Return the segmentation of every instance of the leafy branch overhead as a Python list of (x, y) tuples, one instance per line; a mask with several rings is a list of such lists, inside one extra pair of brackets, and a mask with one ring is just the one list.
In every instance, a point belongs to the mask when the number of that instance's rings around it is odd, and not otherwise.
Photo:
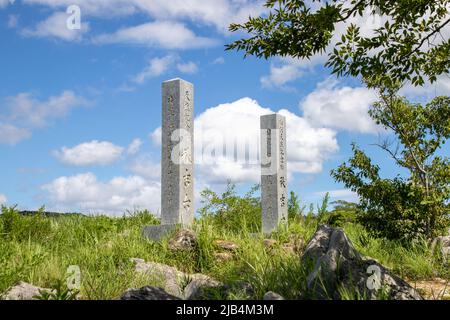
[[(267, 0), (265, 5), (269, 12), (263, 17), (249, 17), (248, 21), (242, 24), (232, 24), (229, 29), (234, 32), (241, 31), (250, 34), (248, 38), (241, 39), (227, 45), (227, 49), (244, 50), (246, 56), (251, 55), (266, 59), (275, 56), (287, 56), (304, 59), (308, 59), (317, 54), (326, 52), (334, 36), (339, 38), (328, 56), (326, 66), (331, 68), (332, 72), (340, 76), (360, 76), (364, 79), (378, 79), (377, 83), (388, 85), (410, 81), (415, 85), (423, 85), (425, 80), (434, 82), (440, 74), (447, 74), (450, 67), (450, 40), (447, 35), (450, 28), (449, 0), (333, 0), (329, 1), (319, 0), (310, 1), (292, 0)], [(362, 32), (360, 27), (355, 24), (355, 19), (360, 18), (364, 21), (378, 17), (380, 24), (368, 32)]]

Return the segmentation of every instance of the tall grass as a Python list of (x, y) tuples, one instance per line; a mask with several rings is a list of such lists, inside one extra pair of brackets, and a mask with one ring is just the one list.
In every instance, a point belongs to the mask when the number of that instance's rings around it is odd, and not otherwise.
[[(42, 287), (51, 288), (65, 279), (68, 266), (79, 265), (82, 275), (82, 285), (80, 294), (83, 299), (116, 299), (128, 288), (159, 284), (135, 272), (131, 257), (170, 265), (190, 274), (197, 273), (207, 274), (231, 286), (231, 293), (225, 296), (221, 292), (216, 292), (216, 298), (236, 299), (261, 299), (267, 291), (275, 291), (289, 299), (309, 298), (306, 291), (306, 276), (308, 268), (301, 264), (300, 253), (294, 254), (284, 250), (283, 245), (298, 241), (307, 242), (314, 233), (318, 223), (313, 215), (292, 217), (289, 226), (279, 230), (270, 237), (278, 242), (270, 249), (263, 245), (264, 236), (259, 233), (260, 227), (256, 220), (260, 217), (259, 203), (252, 192), (241, 198), (229, 190), (224, 195), (206, 194), (213, 200), (206, 203), (201, 216), (195, 223), (193, 228), (198, 238), (197, 250), (190, 252), (174, 252), (169, 250), (167, 240), (156, 242), (147, 241), (141, 237), (142, 226), (160, 223), (157, 219), (147, 211), (130, 213), (123, 217), (89, 216), (74, 215), (57, 217), (46, 217), (42, 214), (27, 216), (20, 215), (15, 208), (3, 208), (0, 217), (0, 295), (21, 280)], [(399, 243), (370, 237), (359, 225), (345, 223), (344, 228), (357, 249), (365, 255), (376, 259), (402, 276), (412, 279), (424, 279), (437, 276), (450, 278), (448, 266), (439, 255), (431, 254), (427, 242), (418, 242), (406, 248)], [(230, 262), (218, 262), (213, 255), (218, 249), (213, 246), (214, 240), (233, 240), (239, 247)], [(253, 290), (244, 290), (241, 283), (250, 283)], [(322, 216), (326, 215), (325, 208), (321, 206)]]

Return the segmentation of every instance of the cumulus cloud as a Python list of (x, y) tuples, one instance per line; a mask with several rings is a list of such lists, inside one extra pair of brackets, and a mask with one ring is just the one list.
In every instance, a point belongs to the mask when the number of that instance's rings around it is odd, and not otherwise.
[(14, 145), (22, 141), (31, 137), (31, 133), (29, 129), (20, 128), (10, 124), (0, 122), (0, 144), (3, 144)]
[(188, 74), (194, 74), (198, 72), (198, 68), (197, 64), (191, 61), (189, 62), (183, 63), (179, 63), (177, 64), (177, 68), (180, 72)]
[(72, 109), (89, 105), (90, 103), (85, 99), (77, 95), (72, 91), (67, 90), (56, 96), (52, 96), (46, 100), (42, 101), (37, 99), (30, 93), (20, 93), (15, 96), (6, 98), (4, 105), (0, 110), (0, 144), (15, 144), (25, 139), (30, 138), (34, 129), (41, 128), (49, 125), (55, 120), (67, 116)]
[(46, 20), (39, 22), (33, 29), (27, 28), (22, 30), (21, 33), (24, 36), (28, 37), (51, 38), (55, 38), (66, 41), (80, 41), (83, 35), (89, 31), (89, 24), (85, 22), (81, 22), (81, 29), (77, 30), (78, 29), (72, 30), (67, 27), (67, 19), (71, 16), (64, 12), (57, 12), (49, 16)]
[(150, 60), (147, 66), (138, 74), (133, 78), (133, 81), (139, 84), (143, 83), (150, 78), (159, 76), (163, 74), (167, 71), (177, 58), (172, 55), (166, 55), (168, 56), (154, 58)]
[(140, 150), (141, 146), (142, 146), (143, 142), (142, 140), (137, 138), (138, 139), (134, 139), (130, 145), (128, 146), (127, 151), (128, 154), (133, 155), (137, 154)]
[(95, 140), (90, 142), (80, 144), (72, 148), (63, 147), (59, 150), (55, 150), (53, 153), (58, 160), (65, 164), (77, 166), (83, 166), (106, 165), (112, 164), (120, 158), (124, 150), (125, 149), (110, 142), (104, 141), (100, 142), (100, 141)]
[(216, 65), (220, 65), (225, 64), (225, 59), (223, 57), (219, 57), (215, 59), (212, 63), (212, 64)]
[(278, 65), (272, 62), (270, 68), (270, 74), (266, 76), (263, 76), (260, 80), (263, 87), (266, 88), (276, 87), (283, 88), (285, 84), (294, 80), (300, 77), (303, 73), (299, 67), (295, 63), (281, 64)]
[(161, 175), (161, 165), (159, 161), (157, 162), (153, 160), (151, 156), (147, 155), (141, 155), (132, 161), (128, 168), (132, 172), (135, 174), (151, 180), (159, 180)]
[(148, 181), (139, 176), (119, 177), (114, 178), (108, 181), (101, 181), (92, 173), (79, 174), (79, 175), (60, 177), (47, 184), (42, 186), (42, 190), (46, 193), (53, 209), (63, 211), (77, 211), (95, 213), (122, 214), (127, 210), (138, 209), (147, 209), (152, 210), (155, 214), (159, 212), (160, 204), (160, 184), (157, 182)]
[(316, 126), (322, 126), (339, 129), (364, 133), (375, 133), (381, 130), (370, 117), (367, 112), (371, 106), (377, 99), (375, 92), (364, 87), (357, 87), (339, 86), (339, 82), (330, 78), (325, 81), (318, 84), (317, 88), (311, 93), (300, 103), (300, 107), (303, 111), (305, 118)]
[(426, 101), (425, 102), (432, 100), (435, 96), (446, 96), (450, 95), (450, 77), (447, 75), (443, 75), (438, 77), (437, 81), (432, 84), (427, 81), (422, 87), (416, 87), (411, 84), (404, 87), (400, 90), (400, 94), (405, 96), (412, 100), (420, 102)]
[(358, 197), (357, 193), (347, 189), (339, 189), (335, 190), (332, 190), (320, 192), (316, 192), (314, 195), (318, 197), (323, 198), (328, 193), (331, 199), (336, 200), (342, 200), (352, 202), (358, 202)]
[(7, 202), (7, 197), (5, 195), (1, 194), (0, 195), (0, 205), (5, 205)]
[(188, 49), (210, 47), (217, 44), (216, 40), (209, 38), (197, 36), (197, 35), (186, 27), (183, 23), (164, 21), (155, 21), (135, 26), (122, 28), (111, 34), (102, 34), (94, 38), (94, 43), (101, 44), (109, 44), (126, 43), (136, 45), (141, 45), (149, 47), (155, 47), (167, 49)]
[[(305, 75), (319, 65), (323, 65), (328, 59), (328, 55), (340, 40), (342, 35), (346, 33), (347, 28), (350, 24), (354, 24), (359, 27), (361, 36), (370, 36), (374, 34), (374, 30), (381, 27), (387, 21), (387, 17), (383, 16), (370, 16), (370, 11), (369, 9), (364, 12), (362, 17), (358, 16), (350, 17), (347, 22), (338, 23), (335, 27), (336, 29), (330, 42), (324, 51), (316, 53), (308, 59), (301, 59), (289, 57), (276, 57), (271, 63), (269, 74), (261, 77), (261, 83), (263, 87), (274, 87), (285, 88), (287, 84)], [(314, 6), (314, 2), (310, 5)]]
[(228, 25), (232, 22), (243, 22), (250, 15), (258, 15), (265, 11), (262, 0), (173, 0), (169, 1), (163, 0), (22, 0), (26, 4), (47, 6), (54, 9), (61, 9), (73, 4), (79, 5), (85, 14), (98, 17), (109, 18), (115, 16), (125, 16), (139, 13), (144, 14), (154, 19), (161, 19), (161, 17), (170, 20), (185, 20), (212, 26), (218, 31), (222, 33), (227, 33)]
[[(206, 110), (195, 119), (195, 161), (197, 168), (198, 178), (207, 183), (226, 183), (229, 179), (233, 182), (258, 182), (260, 178), (259, 150), (260, 146), (260, 116), (274, 112), (270, 109), (261, 107), (256, 101), (249, 98), (244, 98), (234, 102), (220, 105)], [(320, 172), (324, 161), (328, 159), (332, 154), (338, 151), (338, 146), (336, 138), (336, 132), (330, 129), (313, 127), (307, 120), (286, 110), (280, 110), (279, 113), (287, 118), (287, 128), (288, 168), (289, 172), (316, 173)], [(161, 145), (161, 129), (157, 128), (151, 135), (152, 140), (157, 144)]]
[(182, 62), (180, 57), (178, 55), (171, 54), (161, 57), (157, 57), (150, 59), (148, 63), (142, 71), (133, 77), (132, 81), (138, 84), (142, 84), (149, 79), (160, 76), (176, 68), (179, 72), (188, 74), (192, 74), (198, 72), (198, 66), (193, 62)]

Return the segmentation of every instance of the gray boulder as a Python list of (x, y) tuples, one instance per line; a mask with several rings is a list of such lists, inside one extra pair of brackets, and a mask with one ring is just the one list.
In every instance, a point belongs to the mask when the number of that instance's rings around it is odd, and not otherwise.
[(449, 235), (447, 236), (443, 236), (435, 238), (432, 244), (432, 251), (435, 251), (437, 246), (438, 245), (439, 245), (441, 249), (441, 253), (445, 259), (446, 259), (450, 260), (450, 229), (449, 231)]
[(157, 287), (148, 286), (138, 289), (130, 289), (121, 296), (120, 300), (181, 300), (181, 299), (168, 293), (164, 289)]
[(15, 286), (9, 289), (6, 294), (2, 297), (2, 299), (7, 300), (36, 300), (36, 298), (35, 297), (40, 295), (41, 291), (45, 291), (50, 292), (52, 291), (49, 289), (41, 288), (28, 283), (22, 282), (20, 282)]
[(421, 295), (402, 279), (392, 274), (389, 270), (373, 259), (364, 258), (354, 247), (342, 229), (325, 226), (320, 226), (306, 248), (301, 262), (310, 266), (312, 271), (307, 276), (307, 286), (309, 295), (314, 299), (342, 299), (342, 293), (345, 292), (353, 298), (377, 299), (381, 296), (396, 300), (422, 300)]
[(190, 276), (191, 280), (184, 290), (184, 296), (186, 300), (197, 300), (205, 297), (206, 291), (209, 289), (218, 288), (222, 288), (223, 284), (212, 278), (206, 275), (200, 274), (195, 274)]
[(169, 249), (173, 251), (192, 251), (196, 249), (197, 247), (197, 239), (196, 235), (193, 231), (185, 229), (180, 229), (182, 230), (177, 231), (169, 241)]
[(180, 298), (184, 297), (183, 290), (180, 285), (188, 276), (184, 273), (180, 271), (173, 267), (163, 264), (151, 262), (146, 262), (141, 259), (132, 259), (132, 261), (135, 265), (135, 271), (139, 274), (145, 275), (154, 283), (158, 283), (164, 290), (170, 294)]
[(263, 300), (272, 301), (281, 300), (285, 300), (284, 297), (283, 297), (280, 295), (271, 291), (269, 291), (264, 295)]

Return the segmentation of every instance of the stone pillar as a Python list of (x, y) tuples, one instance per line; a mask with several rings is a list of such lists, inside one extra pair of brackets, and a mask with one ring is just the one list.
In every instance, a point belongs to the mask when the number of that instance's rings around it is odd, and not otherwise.
[(153, 240), (159, 240), (179, 226), (188, 228), (192, 225), (194, 218), (194, 175), (193, 171), (194, 157), (194, 85), (181, 79), (174, 79), (162, 83), (162, 126), (161, 191), (161, 225), (144, 227), (143, 236)]
[(162, 88), (163, 95), (162, 130), (162, 154), (161, 165), (162, 171), (161, 180), (162, 184), (161, 197), (161, 222), (163, 225), (170, 224), (180, 224), (186, 227), (191, 226), (194, 216), (193, 160), (194, 143), (193, 139), (194, 121), (194, 89), (192, 84), (180, 79), (174, 79), (163, 83)]
[(287, 170), (286, 135), (286, 119), (282, 115), (275, 114), (261, 116), (261, 194), (262, 216), (262, 230), (264, 234), (269, 234), (277, 229), (280, 224), (287, 223), (288, 219)]

